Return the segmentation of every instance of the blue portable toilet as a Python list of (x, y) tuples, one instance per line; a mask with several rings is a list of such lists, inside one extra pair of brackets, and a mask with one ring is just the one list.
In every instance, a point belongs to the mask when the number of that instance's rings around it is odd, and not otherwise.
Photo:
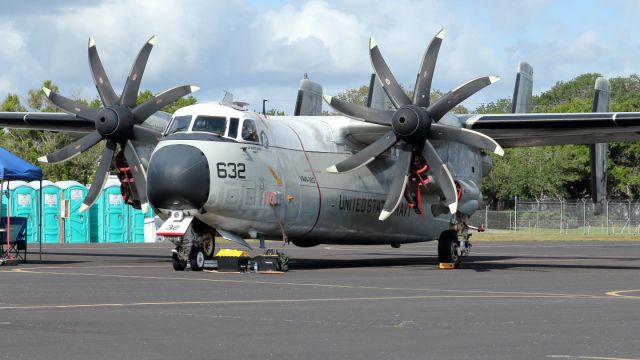
[[(61, 192), (60, 188), (50, 181), (44, 180), (42, 183), (42, 202), (40, 207), (42, 212), (42, 217), (43, 221), (42, 228), (42, 243), (59, 243), (61, 239), (60, 226), (61, 219), (60, 215), (61, 205)], [(34, 189), (38, 190), (40, 185), (39, 182), (34, 181), (30, 183)]]
[(120, 191), (120, 183), (116, 177), (109, 177), (103, 190), (94, 204), (90, 209), (90, 230), (91, 242), (98, 242), (121, 243), (127, 241), (126, 233), (127, 221), (126, 207)]
[(143, 213), (141, 209), (136, 209), (132, 206), (128, 206), (129, 213), (128, 220), (129, 218), (128, 237), (128, 242), (141, 243), (145, 243), (145, 219), (149, 218), (153, 218), (153, 209), (150, 207), (148, 208), (147, 213)]
[(59, 181), (54, 184), (59, 187), (62, 192), (62, 200), (68, 205), (68, 217), (64, 217), (64, 239), (65, 243), (85, 243), (89, 242), (89, 212), (80, 213), (79, 211), (87, 194), (88, 190), (85, 186), (75, 181)]
[(7, 190), (4, 190), (0, 197), (1, 199), (1, 204), (0, 208), (1, 208), (0, 216), (2, 217), (6, 217), (7, 211), (7, 198), (5, 195), (5, 191)]
[[(31, 184), (23, 181), (11, 181), (9, 184), (10, 198), (9, 202), (11, 206), (11, 216), (23, 217), (27, 218), (27, 241), (30, 243), (38, 243), (38, 215), (37, 210), (38, 198), (38, 194)], [(3, 207), (3, 216), (6, 216), (7, 207)]]

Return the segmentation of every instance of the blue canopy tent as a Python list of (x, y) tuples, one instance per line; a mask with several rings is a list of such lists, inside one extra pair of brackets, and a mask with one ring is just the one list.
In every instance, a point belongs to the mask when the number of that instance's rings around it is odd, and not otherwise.
[[(1, 147), (0, 148), (0, 194), (4, 193), (4, 184), (5, 180), (39, 181), (42, 186), (42, 170), (38, 167), (27, 162)], [(42, 223), (42, 211), (38, 205), (38, 228), (41, 229)], [(38, 240), (40, 248), (40, 261), (42, 261), (42, 250), (41, 231), (39, 231), (39, 238)], [(39, 203), (42, 203), (42, 190), (40, 190), (39, 197)], [(0, 201), (0, 214), (2, 205)], [(43, 189), (41, 185), (39, 189)], [(6, 239), (10, 239), (8, 235)]]

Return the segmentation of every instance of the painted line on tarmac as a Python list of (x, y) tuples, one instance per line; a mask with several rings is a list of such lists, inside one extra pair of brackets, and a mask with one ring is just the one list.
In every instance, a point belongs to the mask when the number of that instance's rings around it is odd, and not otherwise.
[(611, 299), (609, 296), (585, 294), (552, 293), (530, 292), (498, 291), (476, 290), (468, 290), (421, 288), (391, 287), (364, 286), (356, 285), (325, 284), (319, 283), (303, 283), (249, 280), (239, 280), (196, 278), (151, 276), (108, 274), (86, 273), (60, 272), (34, 271), (23, 269), (14, 269), (13, 273), (24, 274), (55, 275), (70, 276), (82, 276), (131, 279), (154, 280), (170, 280), (241, 284), (264, 285), (273, 285), (328, 288), (343, 289), (369, 290), (392, 291), (442, 292), (449, 293), (477, 294), (474, 296), (480, 296), (484, 294), (503, 296), (545, 297), (570, 298), (601, 299)]
[(166, 265), (105, 265), (103, 266), (49, 266), (33, 267), (29, 267), (25, 269), (0, 270), (0, 273), (27, 272), (34, 270), (45, 270), (68, 269), (99, 269), (122, 268), (166, 268)]
[[(505, 253), (471, 252), (470, 257), (475, 255), (488, 256), (508, 256), (516, 258), (524, 258), (524, 260), (533, 261), (635, 261), (640, 260), (638, 257), (610, 257), (606, 258), (582, 256), (579, 254), (573, 254), (564, 256), (552, 255), (546, 256), (543, 254), (527, 254)], [(492, 261), (511, 261), (514, 259), (505, 259), (503, 260), (489, 260)], [(483, 260), (481, 259), (472, 259), (475, 260)]]
[(420, 295), (418, 296), (394, 296), (372, 297), (318, 298), (284, 299), (268, 299), (248, 300), (244, 299), (234, 300), (214, 300), (192, 301), (161, 301), (118, 303), (69, 304), (20, 305), (4, 306), (0, 306), (0, 310), (32, 310), (65, 309), (94, 308), (133, 307), (144, 306), (188, 305), (228, 305), (251, 304), (267, 304), (325, 302), (347, 302), (370, 301), (389, 301), (412, 300), (447, 299), (455, 298), (458, 299), (476, 299), (480, 298), (489, 299), (521, 299), (544, 298), (578, 298), (573, 296), (539, 295), (535, 296), (527, 295)]
[[(640, 289), (638, 290), (625, 290), (611, 291), (606, 293), (606, 295), (613, 297), (619, 298), (630, 299), (640, 299)], [(637, 295), (628, 295), (628, 293), (637, 293)]]
[(547, 355), (547, 358), (566, 359), (574, 359), (595, 360), (640, 360), (640, 358), (626, 358), (612, 357), (592, 356), (588, 356), (580, 355), (582, 356), (564, 355)]

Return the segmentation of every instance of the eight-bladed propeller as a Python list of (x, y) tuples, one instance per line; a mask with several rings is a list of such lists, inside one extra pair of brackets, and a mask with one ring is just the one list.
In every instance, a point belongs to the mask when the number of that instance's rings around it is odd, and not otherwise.
[(167, 90), (136, 106), (136, 100), (145, 67), (156, 38), (152, 36), (140, 51), (129, 74), (121, 96), (117, 96), (110, 83), (99, 57), (93, 37), (89, 39), (88, 55), (92, 76), (103, 105), (101, 110), (89, 107), (43, 88), (45, 94), (50, 103), (64, 111), (94, 123), (95, 130), (69, 145), (39, 159), (39, 161), (49, 163), (59, 163), (70, 159), (84, 152), (101, 141), (106, 139), (106, 145), (93, 182), (80, 210), (85, 211), (94, 203), (106, 182), (112, 160), (116, 150), (116, 143), (120, 145), (132, 173), (143, 213), (147, 211), (148, 205), (146, 186), (146, 173), (132, 140), (153, 144), (158, 142), (160, 134), (153, 130), (140, 125), (149, 117), (161, 108), (186, 95), (198, 90), (197, 86), (188, 85), (180, 86)]
[(432, 40), (424, 54), (414, 88), (413, 99), (409, 99), (389, 69), (375, 41), (370, 38), (370, 56), (373, 68), (385, 91), (396, 110), (392, 111), (375, 109), (349, 103), (334, 97), (325, 96), (326, 102), (336, 110), (354, 119), (392, 127), (389, 132), (351, 157), (327, 169), (328, 172), (339, 173), (354, 170), (365, 165), (399, 142), (399, 156), (395, 167), (393, 180), (382, 211), (378, 220), (385, 220), (393, 213), (403, 198), (409, 175), (413, 154), (420, 154), (428, 165), (430, 173), (441, 189), (445, 204), (453, 215), (458, 209), (458, 196), (455, 182), (450, 172), (439, 156), (429, 139), (454, 141), (503, 155), (504, 151), (497, 142), (485, 135), (474, 131), (444, 124), (436, 123), (449, 111), (476, 92), (499, 79), (492, 76), (482, 77), (469, 81), (446, 94), (432, 105), (429, 98), (433, 73), (438, 53), (445, 31), (441, 30)]

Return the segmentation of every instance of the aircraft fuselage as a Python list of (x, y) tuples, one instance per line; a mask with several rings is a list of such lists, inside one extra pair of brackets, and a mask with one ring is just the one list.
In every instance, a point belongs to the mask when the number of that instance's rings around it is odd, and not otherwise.
[[(306, 117), (265, 117), (256, 113), (236, 110), (224, 105), (209, 103), (179, 109), (174, 118), (192, 116), (192, 124), (179, 131), (167, 134), (158, 144), (149, 162), (148, 191), (151, 204), (163, 214), (178, 211), (195, 217), (212, 228), (226, 230), (247, 238), (258, 234), (268, 239), (282, 238), (282, 228), (290, 240), (299, 245), (312, 245), (320, 243), (359, 244), (395, 244), (433, 240), (452, 226), (452, 215), (447, 213), (434, 217), (429, 207), (439, 201), (436, 184), (430, 184), (422, 199), (424, 214), (418, 214), (403, 200), (391, 217), (385, 221), (378, 220), (392, 177), (391, 169), (396, 157), (393, 149), (358, 170), (341, 174), (328, 173), (325, 169), (343, 160), (386, 131), (386, 127), (362, 123), (342, 116)], [(450, 168), (456, 180), (476, 188), (482, 177), (483, 156), (479, 151), (460, 144), (434, 142), (442, 160), (456, 166)], [(204, 122), (197, 123), (198, 116), (224, 118), (227, 125), (205, 129)], [(255, 125), (252, 134), (246, 133), (245, 123)], [(454, 115), (446, 121), (457, 122)], [(198, 131), (194, 128), (201, 128), (209, 131)]]

